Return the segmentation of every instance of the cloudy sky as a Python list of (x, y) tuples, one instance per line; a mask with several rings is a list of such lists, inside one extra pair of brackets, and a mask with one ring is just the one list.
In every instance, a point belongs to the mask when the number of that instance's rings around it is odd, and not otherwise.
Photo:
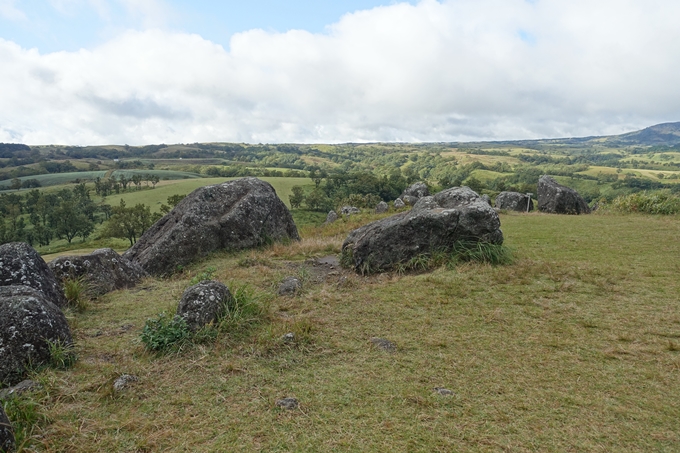
[(494, 140), (618, 134), (662, 122), (680, 121), (680, 0), (427, 0), (404, 2), (385, 0), (224, 0), (216, 2), (179, 0), (0, 0), (0, 141), (34, 144), (136, 144), (223, 141), (247, 143)]

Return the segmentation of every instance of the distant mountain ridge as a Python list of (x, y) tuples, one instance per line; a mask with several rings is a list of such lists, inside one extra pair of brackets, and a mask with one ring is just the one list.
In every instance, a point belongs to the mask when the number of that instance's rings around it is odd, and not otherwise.
[(680, 144), (680, 122), (673, 122), (671, 123), (664, 123), (648, 127), (639, 131), (627, 133), (615, 136), (607, 137), (607, 142), (616, 143), (626, 145), (645, 145), (649, 146), (658, 145), (665, 145), (672, 146)]

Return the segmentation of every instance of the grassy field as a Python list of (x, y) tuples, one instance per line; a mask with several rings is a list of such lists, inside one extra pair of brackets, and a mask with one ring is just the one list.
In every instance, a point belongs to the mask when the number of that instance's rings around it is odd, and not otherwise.
[[(131, 206), (141, 203), (150, 206), (153, 212), (158, 212), (162, 203), (166, 203), (167, 198), (172, 195), (179, 194), (187, 194), (200, 187), (213, 184), (218, 184), (229, 180), (240, 179), (238, 178), (201, 178), (198, 179), (162, 181), (157, 185), (155, 189), (148, 189), (137, 191), (133, 191), (118, 195), (112, 195), (107, 198), (107, 202), (112, 205), (118, 205), (121, 199), (125, 200), (127, 206)], [(292, 192), (292, 187), (298, 185), (307, 185), (312, 183), (309, 178), (259, 177), (264, 180), (272, 184), (278, 195), (289, 207), (289, 196)]]
[[(88, 171), (48, 174), (20, 177), (19, 180), (35, 179), (39, 181), (42, 187), (70, 184), (77, 180), (84, 182), (94, 181), (97, 177), (103, 178), (107, 175), (108, 171), (104, 170), (98, 171)], [(181, 171), (163, 170), (115, 170), (111, 174), (116, 177), (123, 175), (129, 178), (134, 174), (148, 175), (157, 175), (160, 179), (180, 180), (194, 178), (201, 178), (201, 176), (195, 173)], [(10, 186), (12, 180), (0, 181), (0, 187)]]
[[(474, 264), (410, 275), (385, 274), (367, 278), (335, 270), (319, 280), (306, 259), (338, 252), (347, 231), (371, 219), (366, 215), (322, 227), (302, 227), (303, 242), (251, 252), (218, 255), (169, 280), (150, 279), (132, 290), (112, 293), (92, 302), (85, 313), (70, 314), (79, 360), (70, 371), (45, 370), (35, 376), (45, 387), (34, 396), (37, 415), (46, 417), (34, 430), (25, 451), (76, 452), (125, 451), (179, 451), (536, 452), (676, 452), (680, 444), (678, 379), (680, 371), (680, 260), (680, 219), (613, 215), (567, 216), (520, 214), (501, 217), (506, 244), (514, 250), (515, 264), (496, 267)], [(220, 334), (214, 344), (198, 345), (165, 357), (146, 353), (138, 340), (145, 320), (164, 310), (172, 312), (192, 276), (211, 266), (216, 269), (216, 277), (234, 287), (249, 284), (268, 316), (251, 330)], [(303, 291), (295, 297), (276, 297), (276, 284), (291, 273), (304, 279)], [(111, 382), (122, 373), (134, 373), (140, 380), (120, 394), (112, 395)], [(392, 355), (371, 347), (370, 337), (385, 337), (398, 346)], [(290, 396), (298, 398), (301, 406), (292, 412), (276, 408), (275, 400)], [(280, 336), (291, 331), (297, 334), (296, 343), (282, 343)], [(445, 386), (455, 394), (441, 397), (432, 388)]]

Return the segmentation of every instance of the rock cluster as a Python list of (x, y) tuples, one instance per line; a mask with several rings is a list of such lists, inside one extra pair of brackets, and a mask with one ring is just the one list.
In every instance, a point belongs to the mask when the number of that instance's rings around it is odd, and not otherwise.
[(124, 254), (125, 258), (138, 263), (149, 273), (156, 276), (172, 274), (178, 268), (218, 250), (233, 250), (250, 248), (281, 240), (299, 240), (298, 232), (291, 215), (270, 184), (256, 178), (249, 177), (197, 189), (186, 197), (171, 211), (149, 228), (133, 246)]
[(352, 206), (345, 206), (341, 208), (341, 214), (347, 216), (360, 213), (360, 209), (356, 207)]
[(87, 286), (88, 295), (95, 297), (115, 290), (134, 287), (140, 281), (148, 275), (144, 269), (138, 264), (130, 261), (109, 248), (95, 250), (90, 255), (76, 256), (61, 256), (47, 264), (57, 277), (62, 280), (69, 278), (82, 278)]
[(544, 175), (539, 178), (537, 189), (538, 203), (539, 211), (558, 214), (589, 214), (591, 211), (584, 199), (574, 190), (565, 186), (559, 184), (550, 176)]
[(343, 243), (342, 252), (346, 261), (351, 261), (353, 267), (357, 272), (368, 273), (391, 269), (397, 264), (407, 262), (418, 255), (450, 250), (457, 241), (478, 241), (499, 244), (503, 243), (503, 235), (500, 229), (500, 220), (494, 209), (476, 193), (467, 187), (457, 187), (445, 190), (435, 195), (421, 198), (410, 211), (401, 213), (370, 223), (351, 232)]

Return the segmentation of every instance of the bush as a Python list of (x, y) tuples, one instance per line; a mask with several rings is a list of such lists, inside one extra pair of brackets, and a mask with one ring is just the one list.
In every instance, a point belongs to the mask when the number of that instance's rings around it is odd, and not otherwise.
[(147, 319), (141, 335), (141, 339), (147, 349), (156, 352), (167, 352), (181, 349), (183, 345), (191, 339), (192, 334), (184, 318), (180, 316), (175, 316), (169, 319), (165, 312), (161, 312), (156, 319)]
[(671, 215), (680, 213), (680, 197), (673, 195), (669, 191), (651, 192), (646, 191), (618, 197), (608, 206), (611, 210), (622, 213), (637, 213), (652, 214)]

